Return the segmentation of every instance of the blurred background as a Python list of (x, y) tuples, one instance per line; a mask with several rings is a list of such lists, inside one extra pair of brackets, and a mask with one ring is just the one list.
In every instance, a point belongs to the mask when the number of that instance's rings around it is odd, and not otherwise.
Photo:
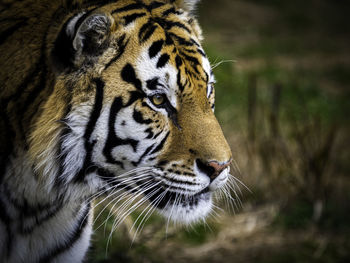
[(167, 222), (156, 214), (150, 217), (135, 238), (135, 227), (130, 230), (140, 212), (133, 213), (111, 236), (112, 218), (98, 228), (108, 216), (109, 211), (103, 211), (97, 223), (89, 258), (89, 262), (278, 262), (350, 262), (350, 141), (349, 137), (350, 81), (350, 0), (295, 0), (291, 1), (269, 0), (202, 0), (198, 9), (198, 15), (205, 37), (204, 46), (213, 66), (216, 77), (216, 113), (231, 147), (238, 168), (232, 170), (232, 174), (243, 182), (238, 184), (241, 189), (231, 193), (236, 202), (229, 204), (226, 199), (217, 201), (220, 208), (204, 223), (185, 228), (170, 224), (166, 230)]

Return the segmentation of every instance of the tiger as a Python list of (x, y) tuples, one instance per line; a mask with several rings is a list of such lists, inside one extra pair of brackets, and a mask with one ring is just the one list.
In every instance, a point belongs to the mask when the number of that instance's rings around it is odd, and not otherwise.
[(172, 221), (188, 224), (204, 219), (213, 209), (213, 194), (226, 186), (229, 179), (232, 153), (214, 113), (215, 103), (214, 76), (209, 60), (202, 47), (202, 32), (194, 13), (199, 0), (25, 0), (21, 1), (3, 0), (0, 5), (0, 69), (0, 115), (0, 257), (2, 262), (83, 262), (90, 246), (93, 224), (94, 201), (101, 196), (132, 196), (127, 200), (146, 205), (150, 211), (156, 211)]

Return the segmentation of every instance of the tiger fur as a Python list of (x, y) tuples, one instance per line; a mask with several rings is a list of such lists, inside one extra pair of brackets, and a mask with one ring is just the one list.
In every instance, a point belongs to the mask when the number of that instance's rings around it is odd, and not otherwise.
[(179, 222), (190, 223), (205, 217), (212, 209), (212, 193), (224, 185), (229, 175), (231, 152), (214, 114), (214, 80), (209, 62), (200, 44), (202, 39), (200, 27), (192, 14), (197, 0), (103, 0), (82, 1), (27, 0), (20, 1), (2, 0), (0, 6), (0, 79), (1, 83), (0, 98), (0, 262), (82, 262), (89, 246), (92, 229), (93, 207), (92, 200), (97, 194), (126, 193), (146, 201), (166, 217)]

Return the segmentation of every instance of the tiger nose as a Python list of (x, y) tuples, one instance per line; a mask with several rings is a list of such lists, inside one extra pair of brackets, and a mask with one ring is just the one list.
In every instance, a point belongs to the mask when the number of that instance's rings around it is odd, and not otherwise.
[(211, 182), (217, 178), (220, 173), (229, 166), (232, 160), (232, 159), (226, 162), (220, 163), (216, 161), (211, 161), (204, 163), (201, 160), (197, 159), (197, 165), (199, 169), (203, 172), (209, 177)]

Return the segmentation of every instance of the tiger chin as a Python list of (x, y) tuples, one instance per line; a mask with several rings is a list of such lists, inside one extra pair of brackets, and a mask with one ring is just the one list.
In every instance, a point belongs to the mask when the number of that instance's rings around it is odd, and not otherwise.
[(93, 218), (93, 199), (108, 195), (116, 206), (120, 200), (127, 200), (118, 207), (127, 215), (126, 204), (133, 204), (132, 209), (146, 204), (145, 216), (156, 210), (173, 221), (189, 224), (206, 217), (212, 209), (212, 194), (226, 185), (232, 154), (214, 114), (214, 77), (207, 57), (201, 45), (202, 36), (200, 28), (193, 14), (197, 0), (147, 0), (43, 1), (25, 0), (0, 3), (1, 39), (0, 43), (1, 67), (0, 171), (0, 258), (5, 262), (82, 262), (89, 247)]

